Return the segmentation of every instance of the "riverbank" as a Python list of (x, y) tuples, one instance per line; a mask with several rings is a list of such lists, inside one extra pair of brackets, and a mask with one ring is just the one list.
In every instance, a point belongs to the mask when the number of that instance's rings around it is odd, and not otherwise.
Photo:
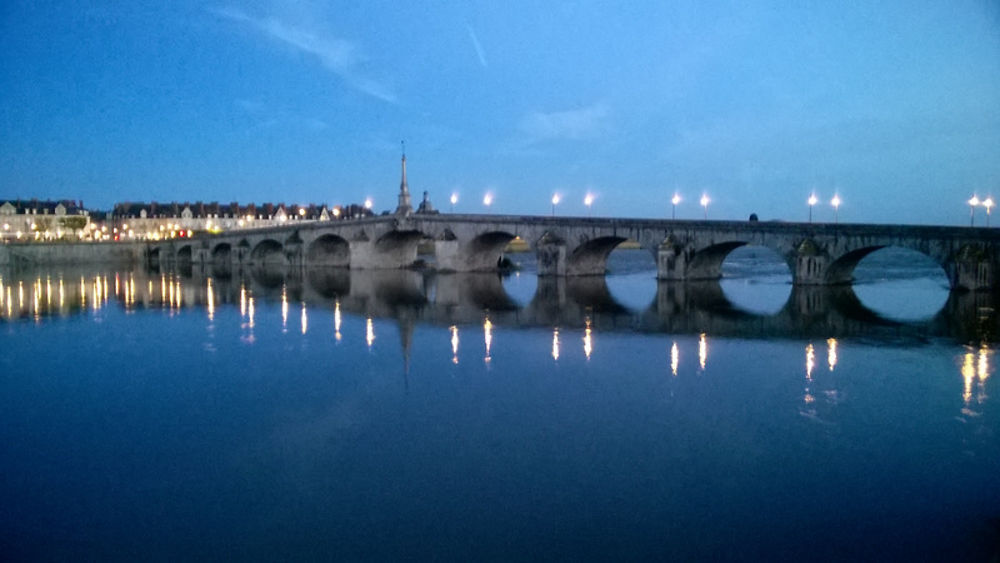
[(0, 245), (0, 266), (13, 267), (23, 267), (41, 265), (81, 265), (88, 264), (129, 265), (141, 262), (145, 249), (145, 243), (129, 242), (86, 242), (74, 243), (58, 242), (54, 243), (33, 242), (29, 243), (9, 243)]

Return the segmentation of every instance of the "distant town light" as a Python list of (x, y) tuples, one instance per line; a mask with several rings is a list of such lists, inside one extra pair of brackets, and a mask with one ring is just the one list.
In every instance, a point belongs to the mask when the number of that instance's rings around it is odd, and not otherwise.
[(341, 211), (340, 207), (334, 207), (333, 209), (333, 213), (334, 217), (339, 217), (341, 213)]
[(371, 198), (366, 198), (364, 205), (365, 208), (371, 210), (373, 206), (373, 202)]
[(450, 197), (451, 211), (452, 212), (454, 212), (454, 205), (457, 203), (458, 199), (458, 194), (456, 193), (452, 193)]
[(596, 196), (588, 192), (585, 196), (584, 201), (585, 206), (587, 206), (588, 210), (588, 215), (591, 215), (591, 207)]
[(299, 215), (304, 217), (306, 214), (306, 209), (302, 208), (300, 208), (299, 211)]
[(707, 207), (711, 200), (710, 199), (707, 195), (708, 194), (703, 194), (701, 198), (700, 199), (700, 203), (701, 205), (704, 209), (704, 217), (707, 221)]

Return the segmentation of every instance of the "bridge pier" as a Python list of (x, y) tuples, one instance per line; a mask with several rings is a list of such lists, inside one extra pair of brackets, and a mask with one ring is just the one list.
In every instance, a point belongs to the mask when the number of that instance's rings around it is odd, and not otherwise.
[(687, 279), (687, 274), (688, 258), (684, 248), (671, 234), (659, 244), (656, 254), (657, 272), (657, 279), (666, 281), (671, 280), (675, 281)]
[(989, 290), (994, 287), (996, 266), (996, 262), (992, 259), (993, 253), (979, 246), (967, 245), (960, 250), (952, 263), (948, 264), (945, 268), (952, 288), (976, 291)]
[(545, 233), (541, 239), (539, 239), (535, 246), (538, 274), (540, 276), (566, 276), (567, 272), (567, 259), (566, 242), (560, 238), (550, 233)]

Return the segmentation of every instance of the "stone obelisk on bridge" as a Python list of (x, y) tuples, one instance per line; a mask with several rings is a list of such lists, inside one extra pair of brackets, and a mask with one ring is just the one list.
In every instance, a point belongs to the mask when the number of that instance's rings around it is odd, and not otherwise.
[(411, 215), (413, 211), (410, 195), (407, 182), (406, 169), (405, 144), (403, 144), (402, 159), (402, 171), (400, 188), (400, 192), (398, 198), (398, 205), (395, 211), (395, 215), (407, 216)]

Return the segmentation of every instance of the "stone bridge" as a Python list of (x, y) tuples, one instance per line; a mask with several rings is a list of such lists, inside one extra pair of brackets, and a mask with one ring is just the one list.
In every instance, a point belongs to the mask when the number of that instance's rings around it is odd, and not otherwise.
[[(484, 215), (428, 214), (387, 215), (355, 220), (296, 222), (287, 226), (212, 234), (149, 243), (145, 254), (151, 266), (202, 264), (223, 272), (235, 267), (333, 266), (355, 269), (405, 269), (424, 263), (440, 272), (477, 272), (497, 270), (507, 244), (519, 237), (536, 253), (539, 276), (575, 276), (604, 275), (608, 255), (624, 241), (634, 241), (654, 257), (660, 280), (697, 280), (718, 279), (726, 256), (739, 246), (754, 245), (770, 248), (788, 264), (795, 285), (831, 285), (851, 283), (854, 267), (868, 254), (886, 247), (910, 248), (931, 258), (943, 268), (953, 289), (990, 290), (997, 285), (996, 271), (1000, 256), (1000, 230), (984, 228), (857, 224), (664, 220)], [(419, 249), (433, 249), (427, 256), (417, 254)]]

